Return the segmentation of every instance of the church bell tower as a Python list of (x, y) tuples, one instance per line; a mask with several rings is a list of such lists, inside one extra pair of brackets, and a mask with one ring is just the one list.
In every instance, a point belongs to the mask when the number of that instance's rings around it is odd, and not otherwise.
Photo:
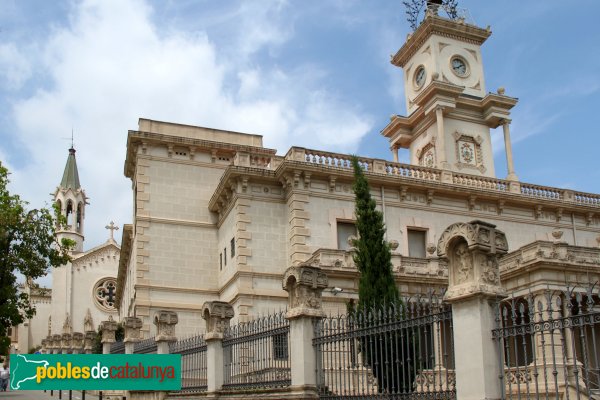
[(69, 152), (62, 179), (54, 194), (54, 199), (60, 210), (60, 213), (67, 219), (67, 226), (57, 231), (57, 237), (59, 241), (62, 237), (72, 239), (76, 244), (73, 250), (75, 252), (83, 252), (85, 208), (88, 200), (84, 191), (81, 187), (79, 179), (75, 155), (75, 149), (71, 146)]
[(381, 133), (389, 139), (394, 161), (398, 160), (397, 149), (404, 148), (409, 150), (411, 164), (441, 169), (443, 181), (451, 180), (451, 172), (492, 177), (496, 177), (492, 150), (490, 129), (503, 125), (504, 131), (508, 170), (507, 180), (517, 180), (513, 165), (509, 129), (511, 108), (517, 103), (517, 99), (505, 95), (502, 87), (495, 93), (486, 93), (481, 47), (491, 34), (490, 28), (483, 29), (465, 22), (464, 18), (447, 19), (438, 15), (438, 7), (430, 4), (423, 20), (413, 33), (408, 35), (406, 42), (391, 59), (392, 64), (403, 69), (407, 117), (395, 115)]

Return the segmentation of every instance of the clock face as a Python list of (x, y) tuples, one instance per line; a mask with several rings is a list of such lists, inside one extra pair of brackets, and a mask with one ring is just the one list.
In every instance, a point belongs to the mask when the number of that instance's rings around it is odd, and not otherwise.
[(417, 88), (421, 88), (423, 85), (425, 81), (426, 77), (426, 72), (424, 67), (420, 65), (417, 69), (414, 76), (415, 83), (417, 87)]
[(454, 73), (458, 75), (459, 76), (463, 77), (468, 74), (467, 73), (467, 67), (466, 63), (462, 58), (458, 57), (453, 57), (451, 61), (451, 67)]

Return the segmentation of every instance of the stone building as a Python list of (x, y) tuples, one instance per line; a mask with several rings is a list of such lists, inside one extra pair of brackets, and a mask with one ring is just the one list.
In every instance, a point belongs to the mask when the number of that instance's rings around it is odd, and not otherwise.
[(18, 351), (23, 353), (34, 347), (41, 345), (43, 339), (56, 335), (68, 337), (73, 334), (96, 330), (100, 322), (112, 316), (117, 317), (117, 311), (115, 306), (116, 276), (119, 260), (120, 248), (113, 237), (114, 230), (119, 228), (112, 223), (105, 227), (110, 230), (110, 237), (105, 243), (84, 251), (85, 208), (88, 203), (88, 199), (80, 183), (74, 149), (70, 148), (62, 179), (53, 196), (56, 203), (67, 220), (67, 227), (57, 232), (58, 240), (64, 237), (71, 239), (76, 243), (71, 255), (72, 262), (52, 270), (52, 289), (25, 287), (36, 309), (36, 316), (18, 327)]
[[(358, 271), (354, 268), (348, 237), (355, 234), (353, 178), (348, 155), (322, 150), (294, 147), (277, 156), (277, 150), (263, 147), (261, 136), (179, 124), (141, 119), (137, 129), (129, 131), (124, 173), (132, 182), (134, 206), (132, 223), (124, 226), (117, 280), (117, 301), (120, 317), (135, 316), (142, 318), (144, 336), (154, 335), (152, 320), (158, 310), (166, 309), (178, 312), (177, 336), (202, 330), (201, 307), (205, 301), (219, 300), (232, 304), (237, 319), (242, 320), (286, 306), (287, 295), (280, 285), (285, 269), (302, 262), (321, 267), (329, 277), (329, 288), (324, 291), (324, 308), (331, 311), (344, 309), (346, 301), (357, 296)], [(509, 252), (500, 263), (500, 280), (511, 293), (597, 281), (600, 275), (600, 195), (521, 182), (513, 165), (510, 135), (511, 110), (518, 102), (501, 88), (495, 93), (487, 92), (480, 48), (492, 32), (458, 20), (450, 20), (429, 13), (423, 23), (411, 34), (390, 62), (403, 69), (407, 116), (394, 115), (380, 133), (389, 139), (392, 160), (360, 158), (379, 209), (383, 212), (393, 255), (393, 266), (397, 285), (404, 294), (421, 294), (432, 288), (445, 288), (448, 283), (448, 267), (437, 258), (436, 247), (442, 233), (452, 224), (480, 220), (496, 225), (506, 235)], [(508, 171), (497, 171), (494, 165), (490, 128), (503, 127)], [(398, 149), (410, 152), (410, 164), (398, 163)]]

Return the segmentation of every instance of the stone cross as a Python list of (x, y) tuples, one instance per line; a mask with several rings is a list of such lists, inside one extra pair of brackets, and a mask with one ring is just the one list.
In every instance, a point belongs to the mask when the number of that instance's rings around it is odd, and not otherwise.
[(114, 239), (114, 232), (115, 230), (119, 230), (119, 227), (115, 225), (113, 221), (111, 221), (109, 225), (105, 226), (106, 229), (110, 230), (110, 240), (113, 241)]

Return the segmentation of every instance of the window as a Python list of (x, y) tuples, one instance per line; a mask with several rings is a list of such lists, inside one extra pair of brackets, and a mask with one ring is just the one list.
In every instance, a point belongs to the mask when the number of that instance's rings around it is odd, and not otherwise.
[(338, 249), (343, 250), (349, 250), (352, 246), (348, 242), (348, 238), (351, 236), (357, 236), (357, 233), (355, 224), (351, 222), (345, 222), (337, 221), (337, 243)]
[(232, 259), (235, 255), (235, 238), (232, 238), (230, 242), (230, 249), (231, 257)]
[(219, 256), (220, 258), (220, 270), (222, 270), (223, 266), (223, 255), (221, 252)]
[(408, 247), (409, 257), (426, 258), (426, 231), (424, 230), (407, 229)]
[(226, 267), (227, 263), (227, 248), (224, 248), (224, 253), (223, 251), (224, 257), (224, 264)]
[(272, 336), (273, 352), (273, 356), (275, 360), (284, 360), (288, 359), (288, 333), (279, 333), (281, 334), (276, 334)]

